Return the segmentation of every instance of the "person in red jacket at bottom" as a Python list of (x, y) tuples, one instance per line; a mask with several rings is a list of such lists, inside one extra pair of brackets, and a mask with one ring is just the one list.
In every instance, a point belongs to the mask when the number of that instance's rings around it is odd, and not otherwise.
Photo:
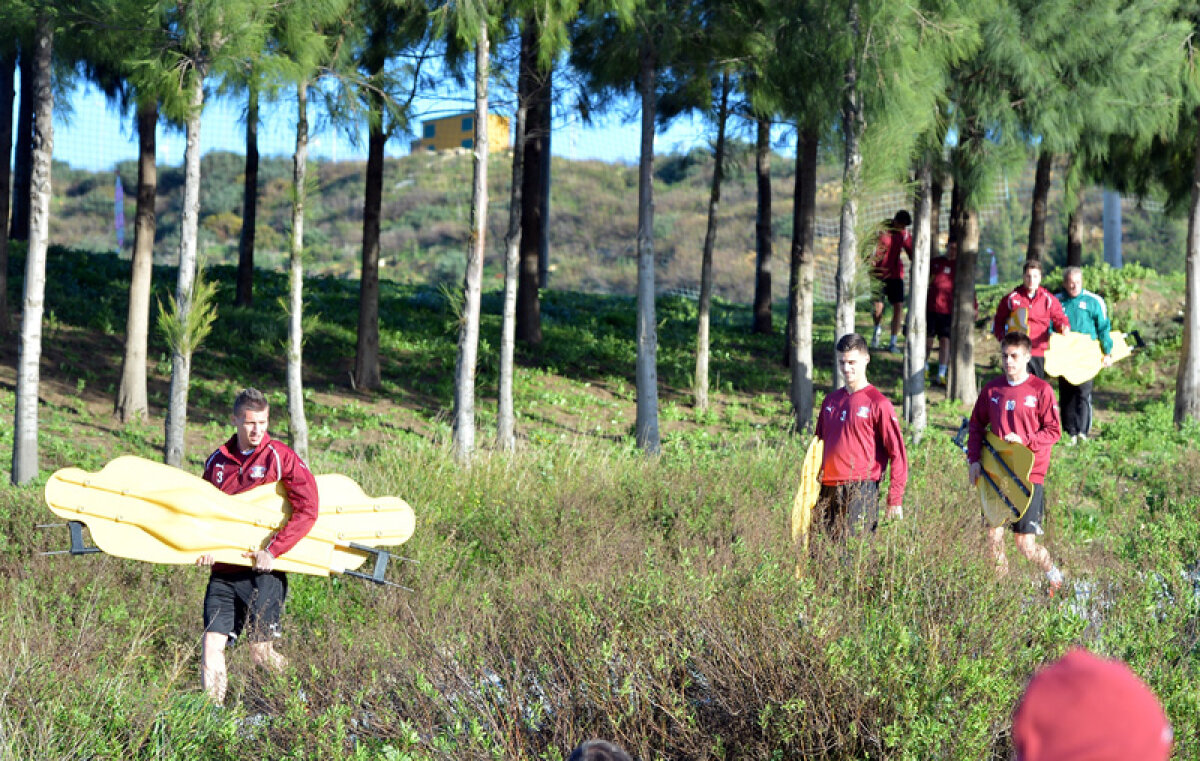
[(280, 637), (280, 620), (287, 592), (287, 575), (273, 569), (275, 559), (292, 549), (311, 529), (317, 518), (319, 505), (316, 481), (306, 464), (292, 449), (268, 435), (269, 404), (263, 393), (250, 387), (239, 393), (234, 402), (232, 420), (237, 432), (208, 458), (202, 477), (227, 494), (237, 494), (264, 484), (281, 482), (292, 508), (291, 516), (262, 549), (242, 554), (251, 561), (251, 568), (214, 562), (210, 553), (197, 558), (196, 565), (212, 567), (204, 602), (204, 634), (202, 650), (202, 686), (214, 701), (222, 704), (227, 686), (225, 644), (246, 632), (252, 661), (258, 665), (282, 670), (287, 660), (274, 649), (274, 639)]
[(1008, 332), (1017, 332), (1029, 336), (1031, 343), (1031, 355), (1029, 372), (1040, 379), (1045, 379), (1044, 364), (1044, 355), (1049, 343), (1051, 327), (1064, 334), (1070, 333), (1070, 324), (1060, 302), (1046, 289), (1041, 286), (1043, 271), (1040, 261), (1031, 259), (1026, 261), (1023, 267), (1022, 284), (1000, 300), (993, 323), (993, 333), (998, 340), (1003, 340)]
[(903, 518), (902, 506), (908, 471), (907, 454), (900, 428), (892, 403), (868, 381), (866, 371), (870, 356), (865, 338), (856, 332), (841, 337), (836, 346), (837, 358), (846, 386), (826, 395), (819, 412), (815, 435), (824, 442), (820, 492), (816, 509), (823, 511), (825, 523), (834, 537), (855, 536), (863, 529), (874, 532), (878, 523), (878, 486), (885, 467), (890, 463), (890, 481), (885, 518)]
[[(985, 434), (988, 429), (1002, 439), (1019, 443), (1032, 450), (1035, 458), (1030, 480), (1033, 486), (1032, 501), (1022, 518), (1010, 525), (1018, 548), (1026, 558), (1045, 572), (1051, 596), (1061, 588), (1063, 577), (1046, 549), (1037, 544), (1037, 536), (1044, 533), (1044, 481), (1049, 465), (1051, 449), (1061, 436), (1058, 405), (1050, 384), (1032, 374), (1029, 368), (1030, 340), (1027, 335), (1010, 331), (1001, 342), (1003, 375), (988, 382), (977, 397), (970, 419), (967, 454), (970, 482), (973, 488), (983, 472), (980, 460)], [(989, 552), (995, 561), (998, 576), (1007, 575), (1008, 567), (1003, 545), (1004, 527), (986, 528)]]

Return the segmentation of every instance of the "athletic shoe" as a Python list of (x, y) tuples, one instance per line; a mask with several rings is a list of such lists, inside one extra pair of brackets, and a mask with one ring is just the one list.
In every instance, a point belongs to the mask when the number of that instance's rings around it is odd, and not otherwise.
[(893, 343), (889, 345), (888, 349), (889, 353), (896, 354), (903, 354), (902, 349), (898, 345)]

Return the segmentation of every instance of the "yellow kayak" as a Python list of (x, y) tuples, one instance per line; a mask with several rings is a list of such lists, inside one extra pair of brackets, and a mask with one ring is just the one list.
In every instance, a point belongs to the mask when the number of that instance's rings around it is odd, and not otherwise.
[[(95, 545), (108, 554), (154, 563), (193, 564), (200, 555), (212, 554), (217, 562), (248, 566), (251, 562), (242, 553), (265, 548), (273, 533), (285, 523), (291, 511), (280, 483), (268, 484), (237, 495), (227, 495), (205, 480), (176, 468), (134, 456), (124, 456), (113, 460), (96, 474), (72, 467), (55, 472), (45, 486), (45, 499), (51, 511), (65, 520), (86, 523)], [(351, 479), (339, 474), (316, 475), (320, 504), (318, 520), (307, 536), (274, 562), (277, 570), (325, 576), (354, 570), (375, 553), (366, 548), (399, 545), (410, 539), (416, 525), (412, 508), (398, 497), (370, 497)]]
[(1032, 502), (1033, 485), (1029, 480), (1034, 464), (1034, 453), (1028, 448), (1018, 443), (1005, 441), (992, 433), (987, 432), (980, 460), (983, 472), (976, 484), (979, 491), (984, 519), (988, 526), (996, 527), (1019, 521)]
[(801, 469), (800, 484), (794, 500), (791, 518), (791, 534), (793, 541), (807, 549), (814, 508), (820, 492), (820, 474), (823, 462), (823, 441), (815, 436), (807, 450)]
[[(1045, 371), (1047, 375), (1064, 378), (1073, 385), (1080, 385), (1095, 378), (1102, 369), (1103, 354), (1098, 340), (1081, 333), (1072, 332), (1067, 334), (1052, 333), (1045, 354)], [(1133, 351), (1126, 341), (1126, 334), (1119, 332), (1110, 332), (1114, 347), (1111, 354), (1113, 362), (1129, 357)]]

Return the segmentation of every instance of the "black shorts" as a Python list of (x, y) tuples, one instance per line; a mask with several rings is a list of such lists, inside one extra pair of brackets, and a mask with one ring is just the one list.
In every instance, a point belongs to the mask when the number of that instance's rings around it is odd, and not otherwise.
[(878, 481), (862, 481), (831, 485), (822, 485), (819, 494), (816, 509), (822, 517), (822, 521), (832, 536), (839, 539), (856, 535), (863, 530), (874, 532), (878, 525), (879, 508), (878, 503)]
[(1044, 520), (1044, 494), (1043, 483), (1033, 484), (1033, 494), (1031, 503), (1021, 519), (1009, 525), (1012, 533), (1040, 535), (1044, 534), (1043, 524)]
[(894, 278), (881, 279), (874, 280), (873, 299), (876, 303), (886, 301), (892, 305), (903, 303), (905, 299), (904, 290), (904, 279)]
[(939, 338), (950, 338), (952, 322), (952, 314), (942, 314), (931, 311), (927, 313), (927, 320), (929, 336)]
[(204, 619), (205, 631), (229, 635), (234, 640), (245, 631), (248, 641), (254, 643), (271, 641), (281, 635), (280, 623), (287, 592), (287, 579), (285, 574), (277, 571), (266, 573), (245, 569), (231, 572), (213, 572), (210, 577), (204, 600)]

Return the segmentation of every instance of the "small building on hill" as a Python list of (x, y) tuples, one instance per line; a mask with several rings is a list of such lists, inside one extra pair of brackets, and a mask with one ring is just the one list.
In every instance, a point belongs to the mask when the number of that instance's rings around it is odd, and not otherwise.
[[(474, 143), (475, 113), (471, 111), (421, 122), (421, 138), (410, 142), (410, 153), (414, 154), (423, 151), (437, 152), (458, 149), (473, 149)], [(489, 150), (493, 152), (510, 149), (511, 145), (508, 117), (488, 113), (488, 136)]]

